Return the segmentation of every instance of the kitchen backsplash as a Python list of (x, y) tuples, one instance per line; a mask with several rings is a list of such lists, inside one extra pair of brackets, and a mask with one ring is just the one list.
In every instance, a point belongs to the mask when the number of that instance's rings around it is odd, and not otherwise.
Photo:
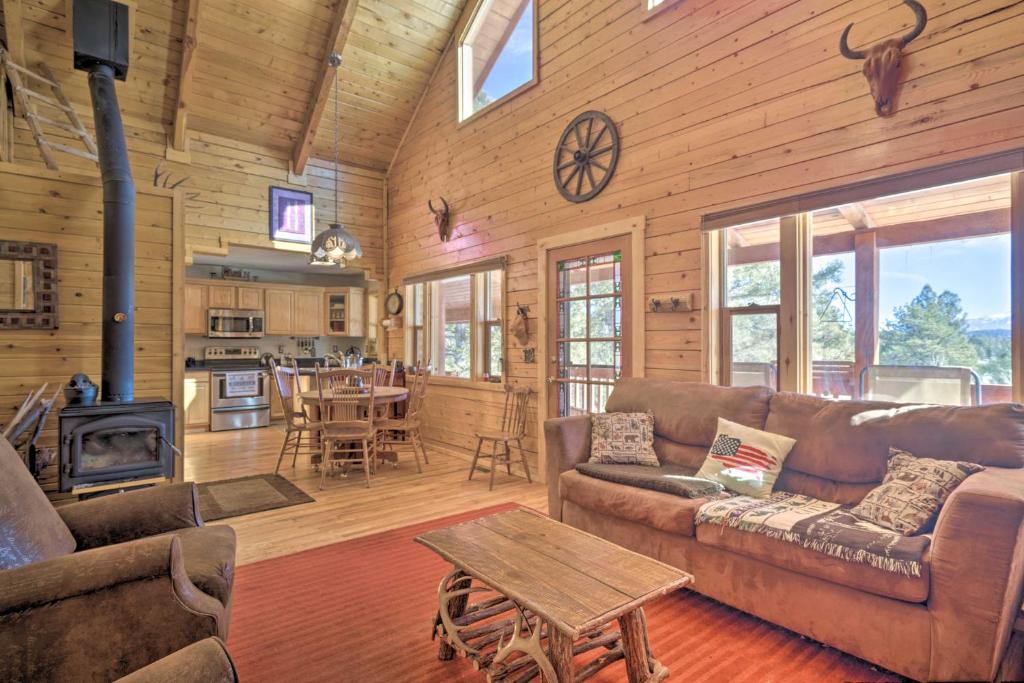
[[(286, 337), (268, 336), (256, 339), (212, 339), (194, 335), (187, 335), (185, 342), (185, 356), (201, 360), (204, 354), (204, 349), (211, 346), (224, 347), (239, 347), (256, 346), (260, 348), (261, 353), (271, 352), (275, 355), (308, 355), (300, 351), (297, 337)], [(365, 339), (361, 338), (333, 337), (305, 337), (313, 340), (315, 351), (314, 356), (321, 356), (325, 353), (343, 353), (353, 345), (362, 351)]]

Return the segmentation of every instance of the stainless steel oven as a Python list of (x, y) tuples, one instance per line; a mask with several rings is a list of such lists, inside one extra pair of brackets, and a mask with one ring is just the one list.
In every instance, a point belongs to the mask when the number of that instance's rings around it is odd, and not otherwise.
[(264, 310), (214, 309), (208, 309), (208, 325), (207, 329), (208, 337), (215, 338), (258, 338), (263, 337), (265, 332), (264, 317)]
[(269, 374), (265, 371), (244, 369), (235, 371), (215, 371), (211, 373), (211, 431), (218, 431), (268, 426), (270, 422)]

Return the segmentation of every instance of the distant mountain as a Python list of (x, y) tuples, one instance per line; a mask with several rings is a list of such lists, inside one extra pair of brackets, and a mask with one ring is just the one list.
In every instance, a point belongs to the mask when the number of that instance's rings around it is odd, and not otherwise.
[(1011, 317), (1008, 315), (1004, 316), (988, 316), (977, 318), (967, 319), (969, 333), (985, 331), (1004, 331), (1009, 334), (1011, 327)]

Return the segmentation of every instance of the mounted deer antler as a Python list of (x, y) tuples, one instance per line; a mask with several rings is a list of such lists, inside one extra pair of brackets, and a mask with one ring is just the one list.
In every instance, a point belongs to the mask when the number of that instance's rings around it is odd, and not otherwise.
[(433, 219), (440, 238), (443, 243), (449, 242), (451, 236), (450, 217), (450, 209), (448, 204), (442, 196), (441, 199), (444, 208), (441, 210), (436, 210), (432, 205), (432, 200), (428, 200), (428, 208), (433, 215)]
[(913, 29), (903, 37), (890, 39), (877, 44), (864, 51), (851, 50), (847, 42), (853, 23), (848, 25), (841, 36), (839, 48), (842, 55), (850, 60), (865, 60), (863, 72), (869, 83), (877, 115), (885, 117), (893, 113), (895, 95), (899, 85), (902, 60), (902, 50), (924, 31), (928, 19), (926, 9), (917, 0), (903, 0), (905, 4), (913, 10), (917, 21)]
[[(187, 176), (175, 182), (171, 183), (172, 176), (171, 172), (163, 171), (161, 163), (158, 163), (154, 170), (153, 179), (153, 186), (174, 190), (192, 178)], [(200, 192), (187, 192), (184, 199), (192, 200), (196, 199), (200, 196)]]

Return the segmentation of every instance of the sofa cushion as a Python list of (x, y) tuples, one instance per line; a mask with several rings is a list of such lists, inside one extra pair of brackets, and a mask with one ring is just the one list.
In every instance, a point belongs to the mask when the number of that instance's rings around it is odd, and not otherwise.
[[(974, 407), (901, 405), (892, 403), (857, 401), (835, 401), (791, 393), (777, 393), (771, 399), (771, 407), (764, 429), (797, 439), (783, 469), (794, 470), (825, 479), (854, 484), (876, 484), (884, 478), (890, 446), (944, 460), (964, 460), (987, 466), (1024, 467), (1024, 406), (1013, 404), (996, 404)], [(811, 491), (796, 490), (813, 496)]]
[(591, 448), (590, 463), (616, 464), (626, 464), (658, 467), (659, 462), (653, 448), (653, 414), (649, 412), (640, 413), (599, 413), (591, 415)]
[(969, 476), (985, 469), (981, 465), (959, 461), (948, 461), (929, 458), (920, 458), (899, 449), (890, 449), (891, 453), (885, 478), (882, 484), (870, 492), (851, 512), (861, 518), (905, 535), (913, 535), (923, 531), (932, 524), (939, 510), (950, 494)]
[(180, 539), (186, 572), (193, 584), (205, 593), (217, 599), (223, 605), (228, 606), (233, 584), (235, 565), (236, 537), (233, 528), (224, 524), (183, 529), (160, 535), (175, 535)]
[(609, 482), (584, 475), (576, 471), (562, 473), (559, 479), (561, 499), (572, 502), (581, 507), (606, 515), (636, 522), (668, 532), (690, 536), (694, 535), (694, 516), (701, 505), (707, 502), (707, 498), (685, 498), (670, 494)]
[(41, 561), (53, 559), (74, 552), (76, 544), (73, 536), (26, 467), (20, 456), (5, 438), (0, 437), (0, 569), (11, 569)]
[[(716, 434), (718, 416), (749, 427), (764, 429), (769, 407), (769, 399), (775, 392), (767, 387), (730, 388), (704, 384), (642, 378), (625, 378), (618, 380), (606, 404), (606, 412), (653, 412), (655, 417), (655, 449), (661, 462), (693, 467), (699, 467)], [(703, 447), (704, 451), (695, 460), (692, 452), (685, 449), (677, 453), (672, 444)]]
[(771, 494), (785, 459), (794, 444), (794, 439), (741, 425), (719, 418), (718, 432), (706, 459), (696, 476), (716, 481), (735, 493), (763, 498)]
[(887, 571), (865, 564), (854, 563), (785, 541), (742, 529), (715, 525), (702, 524), (697, 526), (696, 535), (698, 542), (723, 549), (785, 569), (879, 595), (910, 602), (924, 602), (928, 598), (930, 582), (930, 554), (926, 552), (919, 576), (909, 576)]

